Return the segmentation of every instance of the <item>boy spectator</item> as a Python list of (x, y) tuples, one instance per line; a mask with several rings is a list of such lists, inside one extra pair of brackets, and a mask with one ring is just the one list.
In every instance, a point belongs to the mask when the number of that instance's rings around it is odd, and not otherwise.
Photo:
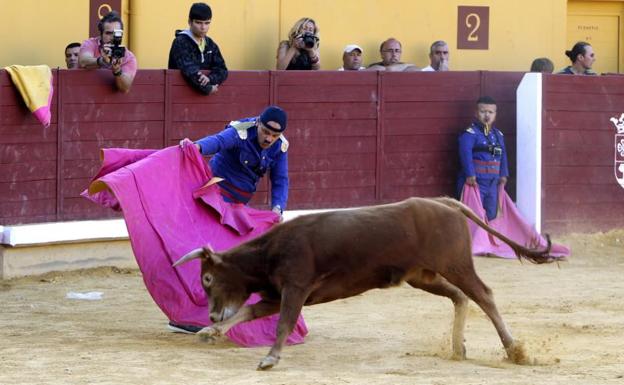
[[(226, 80), (228, 72), (225, 62), (216, 43), (206, 35), (209, 29), (212, 17), (211, 7), (204, 3), (195, 3), (190, 7), (188, 23), (190, 29), (176, 32), (176, 36), (172, 43), (170, 50), (168, 64), (168, 69), (179, 69), (186, 80), (193, 88), (206, 95), (216, 92), (219, 84)], [(211, 70), (208, 75), (203, 74), (200, 70)]]
[(112, 11), (103, 17), (98, 23), (99, 37), (93, 37), (84, 41), (80, 49), (79, 58), (80, 67), (88, 69), (97, 69), (99, 68), (110, 69), (114, 76), (116, 88), (125, 93), (129, 92), (137, 70), (137, 62), (133, 53), (126, 48), (123, 57), (113, 57), (113, 44), (115, 31), (123, 33), (123, 23), (120, 15), (116, 11)]
[(81, 44), (77, 42), (74, 42), (67, 45), (65, 49), (65, 60), (67, 69), (79, 69), (79, 55)]

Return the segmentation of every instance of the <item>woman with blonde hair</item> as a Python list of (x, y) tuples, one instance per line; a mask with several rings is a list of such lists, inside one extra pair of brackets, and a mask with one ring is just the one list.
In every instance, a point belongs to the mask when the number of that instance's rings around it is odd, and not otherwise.
[(291, 29), (288, 35), (288, 40), (281, 41), (278, 47), (276, 69), (279, 70), (320, 70), (319, 39), (319, 29), (315, 21), (310, 18), (300, 18)]

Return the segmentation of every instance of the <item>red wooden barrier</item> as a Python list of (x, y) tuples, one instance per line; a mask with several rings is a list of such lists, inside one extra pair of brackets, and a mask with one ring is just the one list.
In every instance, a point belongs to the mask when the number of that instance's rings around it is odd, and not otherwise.
[[(393, 201), (412, 196), (453, 195), (457, 166), (457, 134), (470, 122), (478, 95), (489, 94), (499, 101), (499, 123), (505, 133), (510, 155), (512, 174), (515, 169), (515, 91), (523, 73), (482, 72), (419, 73), (239, 71), (233, 72), (215, 95), (201, 96), (188, 87), (177, 71), (139, 70), (130, 94), (114, 92), (110, 72), (53, 70), (56, 85), (51, 126), (45, 129), (29, 114), (5, 71), (0, 73), (0, 225), (113, 217), (117, 215), (78, 196), (99, 167), (99, 149), (108, 147), (153, 148), (175, 145), (184, 137), (195, 139), (217, 132), (230, 120), (257, 115), (267, 104), (279, 104), (289, 113), (289, 126), (286, 135), (290, 143), (289, 166), (291, 185), (288, 209), (346, 207)], [(266, 208), (268, 186), (265, 181), (251, 204)]]
[(542, 227), (555, 232), (586, 232), (606, 230), (624, 226), (624, 190), (615, 179), (614, 160), (614, 138), (617, 131), (610, 118), (619, 118), (624, 111), (624, 77), (618, 76), (585, 77), (571, 76), (545, 76), (543, 80), (543, 132), (542, 154), (543, 164)]

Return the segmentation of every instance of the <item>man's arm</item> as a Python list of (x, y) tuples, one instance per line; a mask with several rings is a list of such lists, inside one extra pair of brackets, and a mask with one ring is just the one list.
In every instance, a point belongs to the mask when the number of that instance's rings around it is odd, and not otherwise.
[(509, 175), (508, 166), (507, 154), (503, 134), (499, 132), (498, 135), (499, 143), (502, 149), (501, 157), (500, 172), (499, 174), (501, 178), (505, 178), (505, 183)]
[(212, 47), (212, 53), (210, 65), (210, 74), (207, 76), (210, 80), (210, 84), (214, 85), (218, 85), (222, 83), (227, 79), (228, 75), (228, 71), (223, 57), (217, 44), (210, 40), (209, 41)]
[(288, 176), (288, 161), (287, 152), (280, 152), (275, 164), (271, 167), (269, 176), (271, 183), (271, 208), (274, 209), (279, 206), (280, 211), (285, 210), (288, 198), (289, 181)]
[(202, 80), (201, 76), (206, 77), (200, 73), (200, 66), (193, 54), (197, 48), (194, 42), (184, 36), (179, 36), (174, 39), (170, 52), (170, 57), (172, 57), (176, 67), (180, 70), (187, 83), (193, 88), (202, 93), (207, 95), (211, 93), (214, 87), (208, 82)]
[(476, 135), (468, 132), (463, 132), (459, 138), (459, 154), (460, 162), (464, 175), (468, 178), (474, 178), (476, 175), (472, 156), (472, 152), (474, 145)]
[(135, 56), (129, 51), (126, 51), (126, 57), (121, 59), (112, 59), (112, 72), (115, 77), (115, 84), (119, 90), (125, 93), (129, 92), (136, 74), (137, 68), (137, 64)]
[(88, 52), (83, 52), (81, 51), (79, 55), (79, 64), (81, 68), (90, 69), (95, 69), (100, 68), (97, 60), (92, 53)]
[(197, 145), (202, 155), (212, 155), (222, 150), (237, 147), (240, 141), (240, 138), (236, 129), (230, 125), (226, 129), (215, 135), (207, 136), (193, 143)]
[(79, 53), (79, 64), (81, 68), (90, 69), (95, 69), (100, 68), (103, 64), (101, 60), (104, 60), (95, 57), (94, 52), (95, 50), (99, 49), (93, 39), (86, 39), (82, 44)]
[(380, 64), (373, 64), (371, 65), (364, 70), (371, 71), (385, 71), (386, 69), (386, 67)]

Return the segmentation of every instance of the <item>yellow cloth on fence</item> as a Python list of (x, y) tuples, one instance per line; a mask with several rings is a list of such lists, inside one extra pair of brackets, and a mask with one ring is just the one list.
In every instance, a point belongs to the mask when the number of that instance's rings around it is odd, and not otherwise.
[(5, 68), (9, 73), (14, 84), (18, 89), (25, 103), (31, 112), (33, 112), (42, 107), (48, 105), (48, 100), (50, 95), (52, 74), (50, 68), (46, 65), (30, 66), (12, 65)]
[(12, 65), (4, 68), (10, 75), (13, 83), (19, 91), (26, 105), (45, 126), (48, 126), (50, 122), (50, 104), (53, 91), (52, 86), (52, 73), (50, 67), (46, 65), (28, 66), (16, 65)]

